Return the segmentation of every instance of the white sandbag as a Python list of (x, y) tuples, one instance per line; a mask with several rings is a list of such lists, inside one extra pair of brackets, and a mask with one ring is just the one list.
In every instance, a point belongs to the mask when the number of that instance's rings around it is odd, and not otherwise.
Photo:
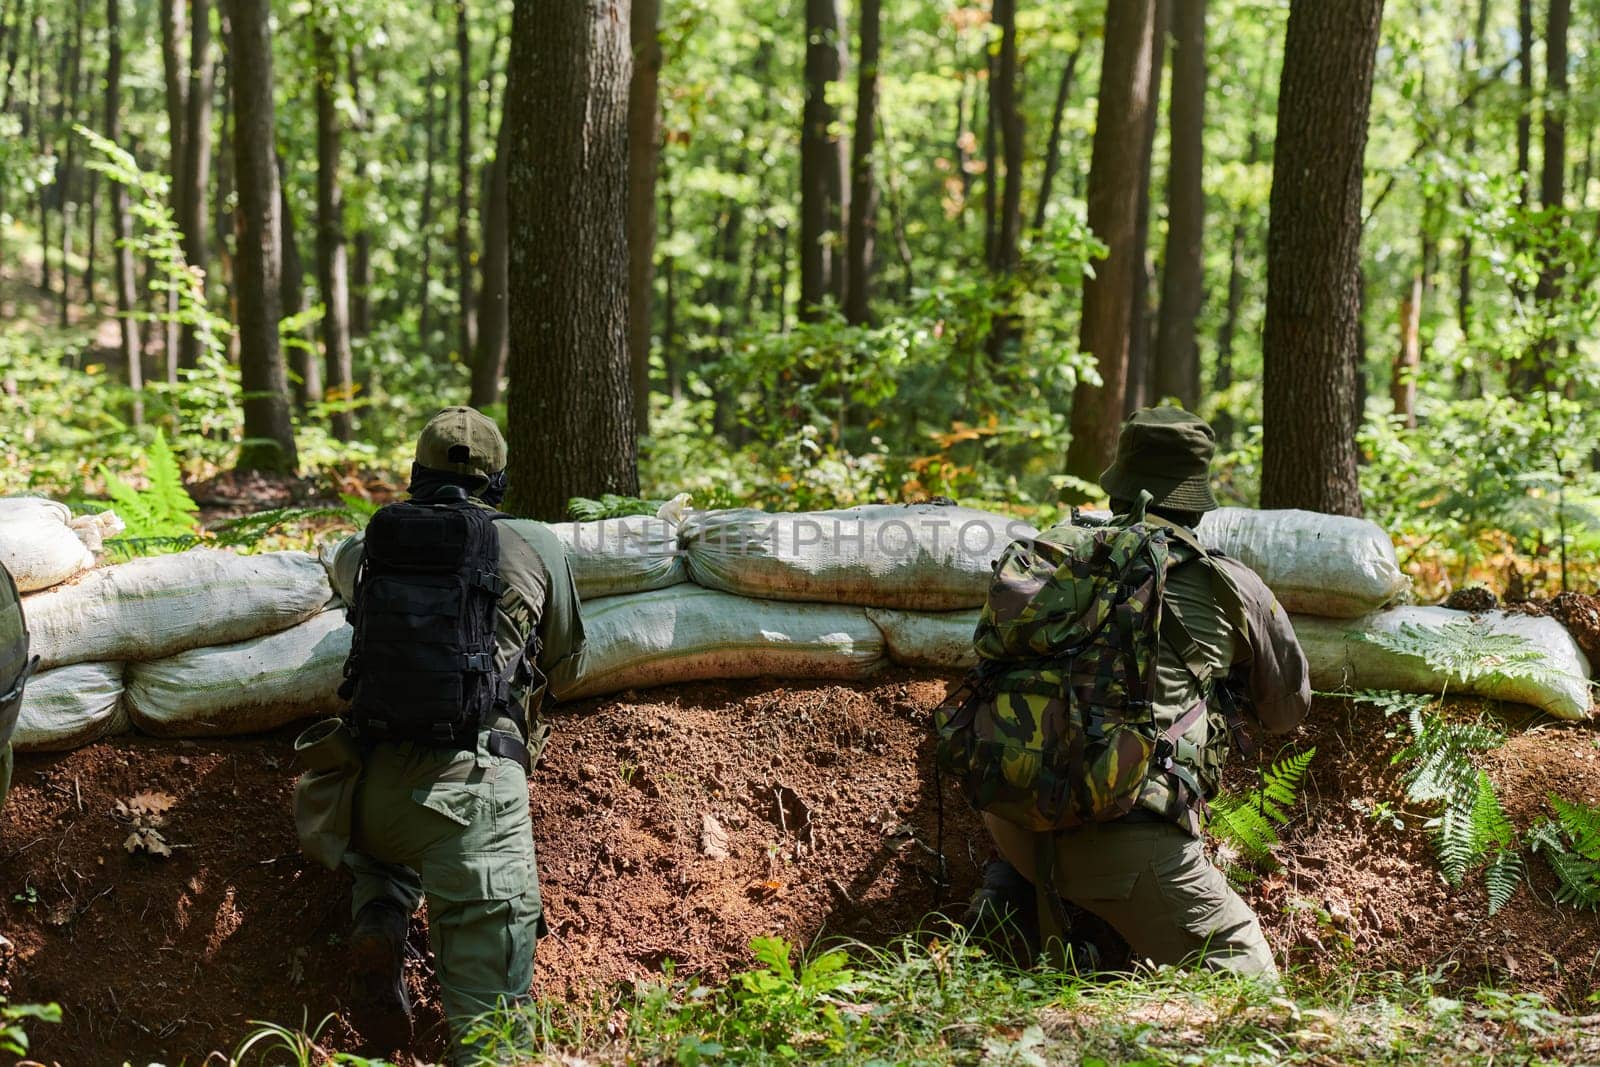
[(131, 728), (124, 701), (123, 665), (119, 663), (84, 663), (40, 672), (28, 682), (13, 739), (15, 749), (22, 752), (68, 750), (110, 736), (127, 733)]
[[(1392, 690), (1437, 694), (1446, 690), (1531, 705), (1562, 719), (1581, 719), (1589, 716), (1591, 705), (1591, 665), (1565, 628), (1553, 619), (1493, 612), (1479, 616), (1437, 607), (1401, 607), (1346, 621), (1294, 615), (1292, 621), (1308, 660), (1312, 685), (1319, 689)], [(1400, 634), (1406, 625), (1434, 628), (1478, 619), (1492, 634), (1518, 635), (1545, 653), (1547, 664), (1534, 677), (1519, 677), (1493, 672), (1465, 681), (1433, 671), (1421, 657), (1397, 653), (1357, 637), (1362, 633)]]
[(679, 550), (677, 524), (655, 517), (639, 515), (588, 522), (566, 522), (550, 525), (550, 529), (566, 547), (568, 561), (580, 598), (585, 602), (600, 598), (663, 588), (687, 581), (687, 572)]
[(158, 736), (187, 737), (234, 735), (270, 730), (298, 719), (337, 712), (344, 703), (336, 697), (352, 635), (341, 609), (335, 608), (282, 632), (223, 646), (198, 648), (156, 661), (129, 664), (127, 675), (127, 705), (136, 729)]
[(51, 588), (94, 566), (94, 556), (69, 525), (72, 515), (66, 506), (42, 498), (16, 497), (0, 499), (0, 561), (11, 574), (21, 592), (26, 593)]
[(992, 574), (992, 564), (1012, 540), (1037, 535), (1033, 526), (997, 514), (959, 507), (928, 505), (873, 505), (844, 510), (776, 515), (747, 509), (703, 513), (686, 520), (681, 532), (691, 580), (701, 585), (754, 598), (847, 604), (926, 611), (945, 611), (982, 606)]
[(139, 559), (93, 571), (74, 584), (24, 598), (24, 606), (34, 649), (45, 667), (94, 660), (141, 661), (165, 657), (191, 648), (235, 642), (285, 629), (323, 610), (332, 596), (326, 573), (315, 557), (301, 552), (276, 552), (245, 556), (215, 550), (196, 549), (173, 555)]
[(575, 684), (561, 694), (567, 698), (697, 680), (747, 678), (768, 675), (781, 678), (850, 679), (864, 676), (883, 660), (883, 637), (861, 608), (751, 600), (686, 584), (646, 593), (603, 599), (585, 608), (586, 646)]
[(897, 665), (937, 669), (968, 669), (976, 665), (977, 657), (974, 648), (974, 634), (980, 614), (979, 610), (939, 613), (908, 612), (891, 609), (869, 608), (866, 615), (883, 633), (889, 658)]
[(1289, 509), (1264, 511), (1238, 508), (1221, 508), (1207, 514), (1196, 531), (1204, 545), (1241, 561), (1257, 572), (1289, 612), (1333, 618), (1354, 618), (1393, 603), (1409, 589), (1409, 582), (1399, 566), (1391, 539), (1380, 527), (1368, 520)]

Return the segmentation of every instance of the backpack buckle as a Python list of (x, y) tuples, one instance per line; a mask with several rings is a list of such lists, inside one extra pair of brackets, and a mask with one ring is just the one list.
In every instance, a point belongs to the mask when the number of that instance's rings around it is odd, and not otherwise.
[(492, 654), (483, 652), (465, 653), (463, 659), (464, 669), (470, 671), (489, 673), (494, 671)]
[(497, 597), (503, 594), (507, 587), (507, 583), (494, 572), (478, 571), (474, 579), (474, 584)]

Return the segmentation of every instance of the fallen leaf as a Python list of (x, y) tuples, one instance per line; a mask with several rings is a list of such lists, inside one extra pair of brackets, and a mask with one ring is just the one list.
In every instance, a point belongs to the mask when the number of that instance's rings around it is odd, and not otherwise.
[(145, 814), (158, 815), (164, 813), (175, 805), (176, 801), (174, 797), (163, 792), (145, 792), (136, 795), (129, 801), (128, 808), (135, 814)]
[(728, 832), (711, 813), (702, 813), (701, 850), (704, 856), (716, 860), (726, 860), (729, 856), (730, 838)]

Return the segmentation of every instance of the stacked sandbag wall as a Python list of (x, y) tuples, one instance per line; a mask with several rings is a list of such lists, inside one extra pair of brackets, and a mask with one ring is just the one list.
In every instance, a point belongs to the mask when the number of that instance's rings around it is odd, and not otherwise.
[[(1037, 535), (1032, 526), (1003, 516), (956, 506), (874, 506), (813, 513), (771, 514), (747, 509), (557, 524), (582, 599), (587, 646), (567, 699), (673, 683), (762, 676), (857, 680), (886, 664), (956, 671), (972, 664), (971, 637), (995, 561), (1010, 541)], [(350, 632), (321, 563), (305, 553), (235, 554), (193, 551), (99, 568), (23, 601), (35, 642), (48, 668), (30, 689), (17, 739), (22, 748), (68, 747), (131, 728), (156, 736), (207, 736), (257, 731), (333, 710)], [(1390, 606), (1408, 591), (1389, 539), (1371, 522), (1305, 513), (1220, 509), (1198, 529), (1207, 546), (1242, 560), (1260, 572), (1300, 631), (1316, 686), (1443, 691), (1448, 682), (1418, 659), (1389, 652), (1362, 636), (1466, 618), (1463, 613)], [(1494, 615), (1478, 625), (1526, 637), (1548, 652), (1551, 670), (1514, 678), (1488, 674), (1451, 689), (1529, 703), (1567, 719), (1589, 714), (1589, 665), (1565, 630), (1551, 621)]]

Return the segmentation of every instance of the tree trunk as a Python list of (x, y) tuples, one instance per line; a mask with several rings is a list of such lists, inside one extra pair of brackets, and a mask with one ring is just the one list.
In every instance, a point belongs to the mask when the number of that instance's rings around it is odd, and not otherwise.
[[(1213, 382), (1214, 392), (1221, 395), (1233, 385), (1232, 359), (1235, 333), (1243, 301), (1244, 279), (1244, 260), (1247, 235), (1247, 220), (1254, 218), (1255, 212), (1242, 208), (1235, 219), (1230, 242), (1230, 265), (1226, 305), (1217, 340), (1217, 354)], [(1220, 448), (1226, 448), (1231, 444), (1234, 422), (1233, 412), (1219, 401), (1212, 423)], [(1253, 120), (1249, 131), (1246, 165), (1253, 168), (1259, 160), (1260, 138)], [(1258, 86), (1257, 100), (1262, 96)]]
[(1056, 175), (1059, 169), (1061, 133), (1065, 108), (1070, 96), (1081, 47), (1075, 47), (1068, 56), (1059, 81), (1054, 105), (1045, 161), (1032, 224), (1033, 230), (1038, 231), (1043, 229)]
[(846, 277), (845, 316), (850, 323), (860, 326), (868, 322), (878, 220), (879, 198), (874, 158), (878, 93), (881, 16), (881, 0), (861, 0), (857, 78), (857, 104), (851, 148), (851, 212), (849, 220)]
[(1421, 362), (1420, 325), (1424, 286), (1422, 274), (1413, 275), (1408, 293), (1401, 303), (1399, 322), (1400, 328), (1399, 345), (1393, 367), (1391, 382), (1391, 396), (1394, 413), (1406, 428), (1415, 429), (1417, 425), (1415, 409), (1416, 397), (1416, 381)]
[[(1570, 0), (1550, 0), (1546, 28), (1546, 74), (1542, 126), (1543, 155), (1540, 188), (1540, 203), (1550, 221), (1552, 239), (1547, 239), (1540, 253), (1541, 268), (1535, 294), (1536, 300), (1544, 307), (1547, 322), (1553, 322), (1558, 312), (1558, 295), (1565, 267), (1553, 243), (1553, 232), (1564, 224), (1564, 190), (1566, 166), (1566, 130), (1568, 43), (1570, 19)], [(1550, 387), (1549, 373), (1561, 339), (1548, 326), (1515, 377), (1524, 388), (1542, 391)]]
[[(225, 289), (229, 321), (238, 321), (237, 269), (233, 259), (236, 248), (234, 211), (231, 205), (235, 191), (235, 161), (234, 142), (236, 126), (233, 81), (236, 75), (232, 69), (231, 50), (232, 30), (228, 15), (227, 0), (219, 0), (218, 16), (222, 39), (222, 51), (217, 64), (218, 103), (221, 109), (215, 167), (216, 175), (213, 212), (210, 223), (214, 228), (216, 243), (216, 274)], [(240, 339), (236, 331), (229, 341), (236, 359)]]
[(472, 406), (481, 409), (497, 403), (507, 358), (508, 325), (507, 284), (507, 122), (503, 110), (494, 160), (489, 169), (489, 184), (483, 206), (482, 295), (469, 401)]
[(1516, 129), (1518, 188), (1519, 201), (1525, 206), (1532, 203), (1531, 134), (1533, 99), (1533, 65), (1532, 52), (1534, 31), (1533, 27), (1532, 0), (1519, 0), (1518, 10), (1519, 68), (1519, 108)]
[(1169, 107), (1170, 137), (1170, 164), (1167, 178), (1168, 228), (1159, 312), (1154, 381), (1155, 398), (1176, 397), (1185, 409), (1196, 410), (1200, 399), (1200, 364), (1195, 326), (1204, 297), (1203, 239), (1205, 202), (1203, 179), (1204, 100), (1206, 92), (1205, 0), (1179, 0), (1174, 6), (1171, 101)]
[(79, 108), (79, 86), (87, 0), (76, 0), (74, 8), (74, 28), (66, 80), (60, 90), (66, 99), (66, 119), (57, 123), (64, 142), (62, 164), (58, 166), (56, 186), (59, 198), (61, 263), (59, 303), (59, 323), (64, 329), (70, 325), (70, 260), (72, 253), (72, 241), (76, 216), (75, 184), (77, 176), (77, 135), (70, 127), (78, 122)]
[(563, 519), (571, 497), (638, 493), (635, 432), (627, 339), (627, 117), (631, 67), (628, 3), (618, 0), (548, 5), (539, 0), (515, 0), (505, 111), (508, 118), (509, 304), (511, 335), (509, 370), (510, 511), (547, 520)]
[(820, 318), (822, 305), (827, 296), (840, 297), (845, 270), (839, 242), (844, 182), (844, 147), (834, 127), (838, 121), (837, 109), (829, 102), (829, 84), (839, 82), (844, 64), (843, 25), (838, 0), (804, 0), (806, 25), (805, 98), (801, 144), (801, 286), (800, 303), (802, 319), (812, 322)]
[[(1021, 200), (1023, 173), (1024, 124), (1017, 97), (1018, 68), (1016, 34), (1016, 0), (995, 0), (994, 19), (1001, 32), (1000, 48), (995, 58), (990, 89), (993, 125), (998, 128), (1004, 174), (1004, 190), (1000, 192), (995, 237), (989, 251), (988, 267), (994, 278), (1009, 278), (1018, 265), (1021, 224)], [(998, 360), (1017, 331), (1017, 319), (1009, 305), (1014, 296), (1008, 287), (1001, 292), (1008, 306), (994, 314), (986, 344), (990, 360)], [(988, 177), (991, 189), (1000, 179), (1000, 174), (991, 172)]]
[(1264, 334), (1263, 455), (1261, 506), (1360, 515), (1362, 509), (1352, 428), (1359, 418), (1354, 357), (1361, 343), (1359, 269), (1363, 167), (1374, 64), (1384, 0), (1292, 0), (1279, 98), (1267, 251), (1268, 285)]
[[(133, 251), (130, 245), (133, 233), (129, 195), (126, 187), (119, 183), (110, 183), (111, 211), (115, 245), (115, 272), (121, 355), (124, 362), (127, 383), (132, 394), (131, 421), (136, 426), (142, 425), (144, 418), (142, 350), (135, 316), (138, 294)], [(122, 59), (120, 21), (121, 0), (106, 0), (107, 55), (104, 130), (108, 141), (121, 143), (121, 75)]]
[[(184, 215), (182, 200), (185, 171), (185, 138), (187, 123), (187, 84), (182, 44), (186, 31), (186, 0), (161, 0), (160, 10), (163, 66), (166, 86), (165, 101), (168, 121), (170, 204), (174, 219), (180, 226)], [(180, 324), (177, 319), (177, 291), (170, 288), (166, 293), (163, 349), (166, 381), (176, 384), (179, 359)]]
[[(360, 223), (352, 237), (353, 253), (351, 259), (350, 306), (350, 329), (353, 337), (365, 337), (370, 331), (371, 261), (371, 226), (366, 220), (366, 212), (358, 212)], [(372, 129), (370, 109), (363, 102), (360, 77), (360, 47), (353, 45), (347, 58), (347, 79), (357, 118), (356, 130), (364, 137), (358, 137), (357, 144), (364, 147), (363, 139)], [(355, 171), (361, 173), (362, 167), (358, 153)]]
[(1143, 134), (1141, 165), (1138, 182), (1139, 203), (1136, 214), (1135, 273), (1130, 313), (1128, 375), (1124, 408), (1126, 414), (1151, 403), (1153, 322), (1149, 303), (1155, 271), (1150, 259), (1149, 225), (1153, 176), (1154, 146), (1158, 123), (1169, 26), (1173, 0), (1156, 0), (1148, 112)]
[[(88, 212), (85, 230), (86, 248), (82, 278), (84, 301), (92, 315), (98, 315), (97, 285), (98, 281), (97, 270), (99, 255), (99, 172), (85, 168), (82, 172), (83, 193), (82, 200)], [(83, 76), (85, 99), (83, 108), (86, 122), (93, 110), (92, 89), (95, 79), (92, 69), (88, 69)]]
[(1128, 340), (1135, 267), (1142, 138), (1127, 136), (1127, 130), (1144, 130), (1150, 111), (1150, 76), (1154, 47), (1155, 0), (1107, 0), (1104, 50), (1088, 186), (1087, 219), (1090, 229), (1107, 248), (1107, 255), (1084, 282), (1079, 346), (1095, 359), (1101, 384), (1079, 383), (1074, 392), (1071, 415), (1071, 441), (1067, 458), (1067, 473), (1086, 481), (1095, 481), (1114, 456), (1124, 404), (1128, 364)]
[(419, 339), (424, 347), (430, 345), (431, 275), (434, 177), (436, 146), (435, 86), (438, 73), (431, 57), (425, 87), (426, 102), (424, 178), (419, 209), (419, 234), (422, 245), (418, 301), (419, 313)]
[(471, 142), (473, 87), (467, 0), (456, 0), (456, 43), (458, 63), (457, 107), (458, 111), (456, 232), (455, 236), (459, 316), (457, 350), (460, 359), (466, 360), (473, 351), (476, 334), (472, 269), (472, 243), (470, 223), (472, 183)]
[[(676, 256), (667, 253), (663, 259), (663, 314), (661, 347), (668, 395), (675, 401), (682, 398), (682, 367), (677, 342), (677, 285)], [(674, 200), (664, 160), (661, 174), (663, 190), (662, 203), (662, 226), (666, 244), (670, 249), (674, 232)], [(780, 255), (786, 256), (786, 247), (780, 234)], [(780, 300), (780, 328), (783, 312)]]
[[(336, 106), (337, 63), (330, 31), (318, 24), (313, 30), (316, 71), (317, 152), (318, 156), (317, 189), (317, 249), (319, 288), (324, 308), (322, 331), (327, 394), (336, 404), (347, 405), (354, 399), (353, 368), (348, 320), (348, 271), (339, 176), (340, 130)], [(353, 418), (347, 407), (333, 413), (330, 422), (335, 438), (341, 442), (352, 440)]]
[(279, 338), (281, 287), (281, 200), (276, 161), (270, 16), (271, 0), (223, 0), (227, 5), (234, 119), (233, 136), (239, 219), (237, 261), (238, 329), (245, 437), (236, 466), (244, 470), (294, 472), (298, 462), (290, 415), (287, 379)]
[[(183, 175), (179, 200), (182, 213), (177, 220), (182, 233), (185, 262), (190, 269), (204, 273), (207, 269), (206, 193), (209, 186), (209, 173), (214, 71), (210, 35), (210, 0), (191, 0), (189, 70), (186, 94), (186, 121)], [(199, 337), (195, 328), (187, 326), (182, 330), (179, 365), (189, 369), (198, 365)]]
[(662, 53), (659, 37), (659, 0), (634, 0), (631, 7), (630, 42), (635, 62), (629, 92), (628, 236), (629, 240), (629, 351), (634, 415), (639, 436), (649, 434), (650, 365), (656, 233), (656, 195), (660, 132), (659, 83)]
[[(1471, 338), (1472, 278), (1473, 236), (1469, 225), (1461, 236), (1457, 284), (1458, 290), (1457, 309), (1458, 325), (1464, 339), (1470, 344)], [(1467, 85), (1469, 73), (1482, 63), (1483, 45), (1487, 32), (1489, 12), (1489, 0), (1479, 0), (1472, 39), (1462, 48), (1461, 71), (1463, 85)], [(1469, 90), (1463, 95), (1463, 109), (1466, 113), (1465, 155), (1469, 158), (1476, 158), (1477, 149), (1474, 99)], [(1464, 217), (1472, 209), (1468, 187), (1463, 183), (1459, 196)]]
[[(275, 157), (279, 183), (282, 262), (281, 304), (283, 317), (292, 319), (305, 312), (304, 265), (299, 250), (293, 213), (289, 197), (286, 171), (281, 157)], [(294, 395), (296, 407), (303, 414), (310, 405), (323, 399), (322, 375), (313, 332), (307, 328), (300, 328), (296, 333), (296, 342), (289, 357), (299, 381), (295, 384)]]

